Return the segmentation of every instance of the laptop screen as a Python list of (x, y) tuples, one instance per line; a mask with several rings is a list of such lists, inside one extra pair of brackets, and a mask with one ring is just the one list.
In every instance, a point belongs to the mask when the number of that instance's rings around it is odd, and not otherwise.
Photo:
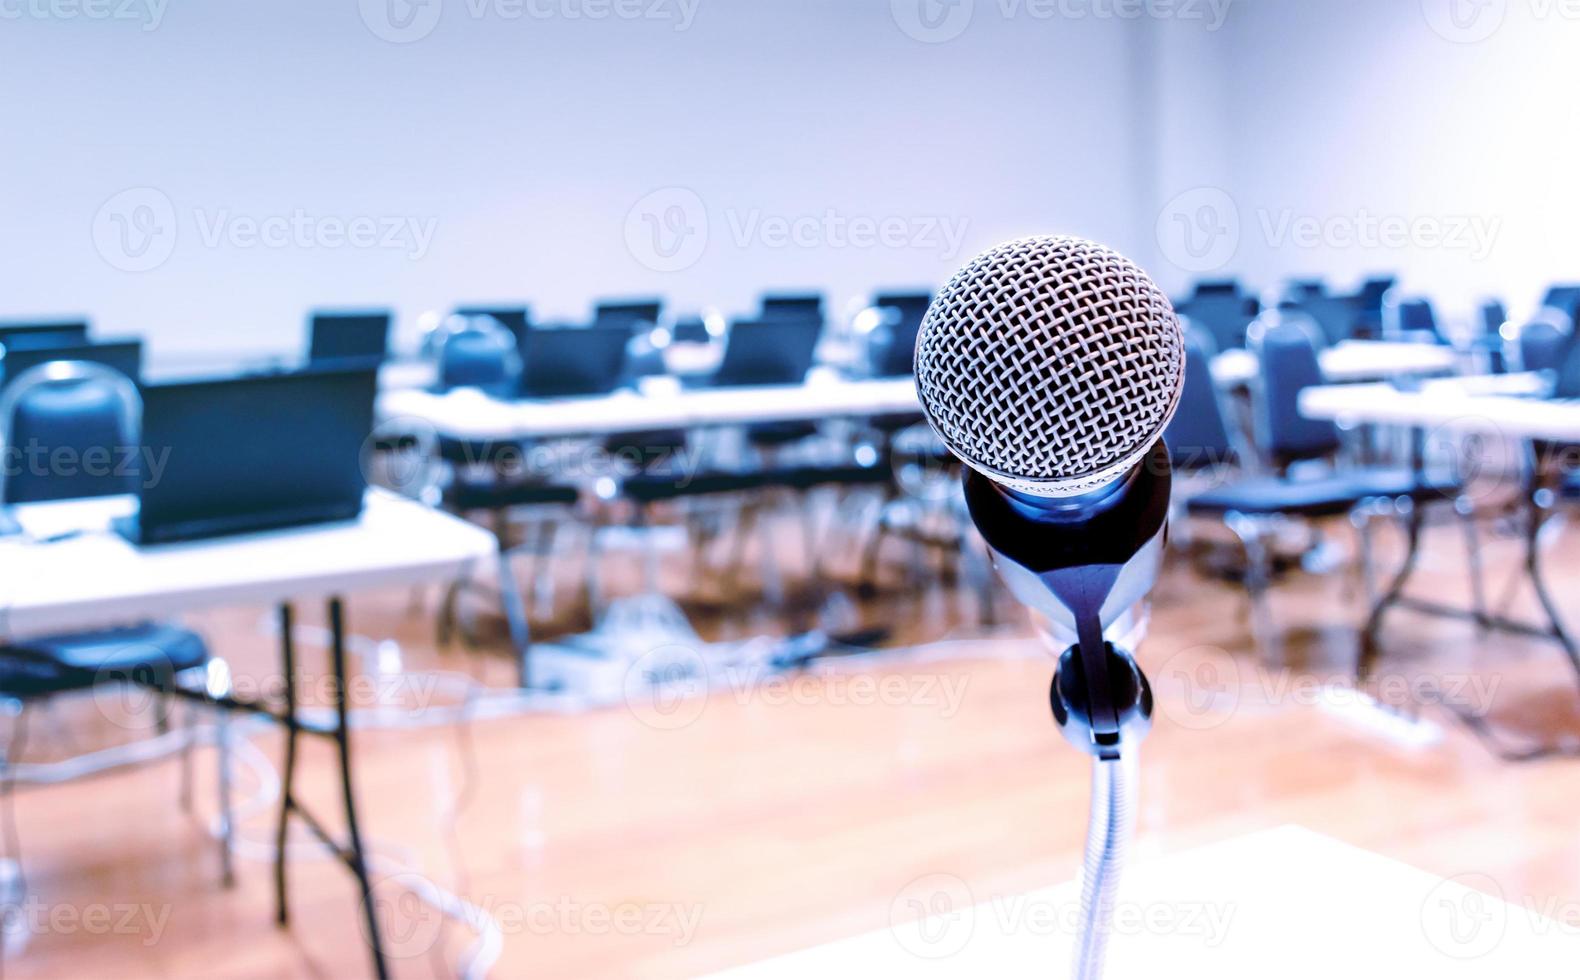
[(63, 345), (31, 346), (24, 345), (6, 349), (0, 360), (0, 373), (6, 385), (37, 365), (58, 361), (79, 361), (103, 365), (113, 369), (134, 382), (140, 379), (144, 347), (139, 340)]
[(631, 331), (624, 325), (582, 328), (538, 329), (528, 334), (523, 347), (523, 370), (520, 394), (527, 398), (571, 397), (606, 394), (615, 390), (622, 378)]
[(388, 348), (388, 338), (392, 317), (387, 312), (366, 312), (362, 313), (315, 313), (311, 319), (309, 357), (313, 361), (344, 359), (384, 359)]
[(360, 513), (366, 483), (360, 455), (372, 428), (377, 373), (373, 366), (310, 368), (300, 372), (147, 386), (144, 392), (143, 423), (144, 469), (141, 481), (140, 533), (144, 541), (170, 540), (352, 518)]

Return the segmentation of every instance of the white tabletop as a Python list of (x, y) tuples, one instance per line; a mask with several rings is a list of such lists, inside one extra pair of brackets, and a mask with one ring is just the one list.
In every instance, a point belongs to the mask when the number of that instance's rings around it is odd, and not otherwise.
[(815, 377), (802, 386), (740, 387), (617, 393), (603, 397), (533, 401), (501, 401), (471, 388), (441, 394), (412, 390), (381, 392), (377, 410), (383, 426), (396, 431), (429, 426), (446, 436), (464, 439), (510, 439), (547, 438), (780, 421), (796, 421), (920, 411), (913, 379), (849, 381)]
[(445, 578), (496, 554), (495, 540), (485, 530), (408, 500), (372, 490), (359, 520), (150, 547), (136, 547), (108, 528), (110, 521), (135, 509), (135, 500), (128, 496), (17, 506), (14, 515), (31, 537), (45, 538), (80, 529), (89, 533), (45, 544), (18, 538), (0, 539), (0, 639), (8, 640), (131, 623), (207, 607), (244, 603), (263, 604), (377, 588), (405, 586)]
[[(1543, 899), (1503, 893), (1497, 881), (1472, 871), (1447, 880), (1296, 827), (1284, 827), (1155, 861), (1139, 862), (1123, 879), (1106, 975), (1111, 978), (1198, 978), (1308, 980), (1386, 978), (1568, 980), (1580, 965), (1580, 936), (1573, 926), (1542, 918)], [(974, 895), (970, 883), (944, 872), (919, 879), (894, 897), (890, 928), (719, 974), (713, 980), (803, 980), (808, 977), (1048, 978), (1068, 976), (1079, 888), (1076, 882), (1028, 895)]]
[[(1321, 351), (1319, 356), (1324, 376), (1333, 382), (1380, 380), (1395, 376), (1426, 375), (1450, 372), (1456, 367), (1456, 354), (1451, 348), (1434, 344), (1381, 341), (1344, 341)], [(1258, 358), (1246, 349), (1224, 351), (1213, 359), (1212, 370), (1215, 381), (1223, 388), (1251, 383), (1258, 374)]]
[(1580, 401), (1554, 401), (1518, 395), (1539, 392), (1543, 383), (1533, 375), (1513, 375), (1502, 378), (1457, 379), (1428, 382), (1418, 391), (1406, 392), (1385, 384), (1316, 386), (1301, 391), (1300, 412), (1310, 418), (1331, 420), (1347, 424), (1383, 424), (1484, 433), (1517, 439), (1548, 439), (1558, 441), (1580, 441)]

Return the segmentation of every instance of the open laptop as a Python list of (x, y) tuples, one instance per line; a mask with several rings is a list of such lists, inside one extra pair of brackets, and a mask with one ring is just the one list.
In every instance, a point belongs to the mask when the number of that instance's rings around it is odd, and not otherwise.
[(85, 320), (57, 320), (42, 322), (0, 322), (0, 344), (9, 349), (36, 346), (58, 346), (87, 343), (88, 325)]
[(522, 345), (522, 371), (519, 395), (528, 399), (601, 395), (615, 391), (623, 379), (631, 331), (628, 324), (618, 323), (587, 328), (538, 328), (528, 333)]
[(386, 311), (346, 312), (332, 312), (322, 311), (312, 314), (310, 321), (309, 359), (314, 362), (353, 360), (383, 361), (387, 354), (392, 315)]
[(138, 477), (139, 511), (115, 529), (137, 544), (160, 544), (357, 518), (367, 486), (360, 453), (372, 429), (377, 373), (373, 365), (311, 367), (294, 373), (148, 385), (143, 391), (142, 456)]
[(0, 387), (7, 385), (30, 369), (42, 364), (58, 361), (78, 361), (103, 365), (120, 373), (135, 383), (141, 379), (144, 346), (140, 339), (128, 339), (76, 344), (8, 347), (0, 358)]
[(497, 320), (516, 339), (518, 346), (524, 343), (526, 337), (532, 330), (530, 309), (525, 306), (494, 306), (473, 305), (459, 307), (453, 312), (457, 315), (465, 317), (487, 316)]
[(657, 325), (662, 313), (662, 300), (624, 300), (600, 302), (596, 305), (594, 315), (595, 326), (625, 325), (628, 330), (642, 326), (651, 327)]
[(710, 387), (801, 384), (810, 370), (823, 327), (822, 320), (791, 317), (738, 322), (732, 325), (726, 343), (723, 358), (717, 371), (706, 383)]

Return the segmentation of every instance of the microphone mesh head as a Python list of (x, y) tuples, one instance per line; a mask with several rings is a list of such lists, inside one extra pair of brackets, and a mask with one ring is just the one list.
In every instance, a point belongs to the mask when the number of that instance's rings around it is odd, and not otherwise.
[(1184, 332), (1168, 298), (1136, 265), (1100, 245), (1069, 237), (1036, 237), (1006, 243), (976, 257), (942, 289), (923, 321), (916, 347), (916, 382), (924, 411), (946, 445), (967, 464), (1009, 488), (1052, 498), (1086, 493), (1111, 483), (1134, 467), (1158, 440), (1178, 405), (1185, 376)]

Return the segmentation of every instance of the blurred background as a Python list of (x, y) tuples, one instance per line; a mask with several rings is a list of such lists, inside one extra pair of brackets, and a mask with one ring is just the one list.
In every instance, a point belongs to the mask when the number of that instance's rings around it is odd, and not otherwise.
[(924, 421), (912, 355), (932, 298), (976, 254), (1028, 235), (1089, 238), (1135, 261), (1175, 305), (1186, 341), (1180, 408), (1163, 437), (1173, 471), (1170, 534), (1155, 589), (1110, 631), (1150, 677), (1157, 704), (1138, 771), (1131, 928), (1113, 939), (1111, 976), (1326, 976), (1569, 977), (1580, 958), (1580, 790), (1575, 502), (1580, 499), (1580, 179), (1580, 12), (1553, 0), (744, 0), (0, 0), (0, 963), (9, 977), (555, 976), (1060, 975), (1075, 937), (1090, 772), (1050, 719), (1046, 685), (1069, 638), (1011, 596), (965, 506), (962, 465)]

